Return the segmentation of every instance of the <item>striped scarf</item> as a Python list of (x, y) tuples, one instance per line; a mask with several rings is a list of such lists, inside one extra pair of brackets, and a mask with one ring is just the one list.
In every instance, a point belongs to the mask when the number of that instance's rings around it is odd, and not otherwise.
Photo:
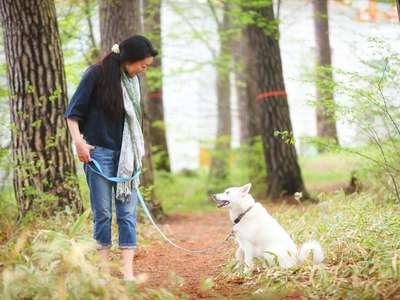
[[(125, 113), (124, 127), (118, 167), (117, 176), (121, 178), (132, 177), (142, 166), (142, 159), (145, 153), (143, 134), (141, 129), (142, 113), (140, 103), (140, 97), (138, 76), (130, 77), (122, 69), (121, 83)], [(126, 182), (117, 182), (116, 198), (122, 201), (130, 199), (133, 187), (138, 189), (140, 182), (138, 177), (133, 180)]]

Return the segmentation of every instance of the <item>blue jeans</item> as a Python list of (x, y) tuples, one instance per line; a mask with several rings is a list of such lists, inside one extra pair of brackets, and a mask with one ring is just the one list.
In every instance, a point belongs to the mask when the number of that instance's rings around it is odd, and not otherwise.
[[(125, 201), (121, 201), (115, 198), (116, 187), (116, 183), (108, 180), (93, 171), (85, 162), (83, 166), (90, 192), (90, 200), (93, 217), (93, 222), (94, 226), (93, 237), (98, 243), (98, 249), (110, 248), (112, 244), (112, 234), (111, 230), (112, 224), (112, 199), (114, 194), (117, 222), (118, 226), (119, 248), (134, 248), (136, 245), (136, 206), (138, 198), (136, 191), (133, 189), (131, 198)], [(111, 149), (99, 146), (95, 146), (95, 148), (90, 150), (90, 157), (98, 161), (105, 175), (110, 176), (117, 176), (118, 163), (120, 151), (116, 151)], [(91, 167), (96, 168), (92, 162)]]

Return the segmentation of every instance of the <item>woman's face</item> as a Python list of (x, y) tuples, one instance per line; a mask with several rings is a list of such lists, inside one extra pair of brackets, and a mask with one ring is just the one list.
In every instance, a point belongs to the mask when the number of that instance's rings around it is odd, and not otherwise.
[(124, 67), (127, 72), (128, 72), (129, 76), (133, 77), (139, 73), (143, 73), (146, 72), (147, 68), (153, 63), (154, 59), (154, 57), (150, 56), (151, 57), (147, 57), (139, 61), (131, 62), (133, 63), (128, 62), (124, 64)]

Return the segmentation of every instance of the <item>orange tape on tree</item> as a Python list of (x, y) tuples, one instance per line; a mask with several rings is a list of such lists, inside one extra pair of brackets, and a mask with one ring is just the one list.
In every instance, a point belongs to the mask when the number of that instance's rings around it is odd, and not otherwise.
[(262, 100), (270, 97), (279, 96), (287, 96), (287, 95), (286, 91), (282, 90), (280, 91), (276, 91), (264, 92), (257, 95), (256, 98), (258, 100)]
[(160, 91), (156, 91), (151, 93), (150, 93), (148, 97), (151, 100), (160, 100), (162, 95)]

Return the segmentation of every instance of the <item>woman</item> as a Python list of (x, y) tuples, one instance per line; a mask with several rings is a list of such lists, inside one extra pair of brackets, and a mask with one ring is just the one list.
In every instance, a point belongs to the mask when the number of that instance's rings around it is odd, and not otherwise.
[(123, 266), (122, 270), (125, 280), (133, 280), (133, 263), (134, 249), (136, 245), (136, 210), (137, 196), (133, 188), (138, 188), (139, 180), (136, 179), (127, 183), (113, 183), (92, 170), (96, 167), (91, 163), (92, 158), (98, 162), (106, 176), (127, 178), (132, 176), (141, 168), (141, 160), (144, 154), (144, 149), (140, 103), (140, 85), (139, 74), (145, 72), (158, 53), (147, 38), (139, 35), (135, 35), (113, 46), (110, 52), (102, 59), (101, 64), (94, 64), (87, 68), (64, 114), (80, 161), (84, 163), (83, 166), (90, 192), (90, 202), (94, 220), (93, 238), (97, 241), (102, 260), (102, 270), (109, 272), (107, 265), (112, 239), (111, 231), (112, 219), (112, 199), (115, 198), (116, 215), (118, 227), (119, 247), (122, 251)]

